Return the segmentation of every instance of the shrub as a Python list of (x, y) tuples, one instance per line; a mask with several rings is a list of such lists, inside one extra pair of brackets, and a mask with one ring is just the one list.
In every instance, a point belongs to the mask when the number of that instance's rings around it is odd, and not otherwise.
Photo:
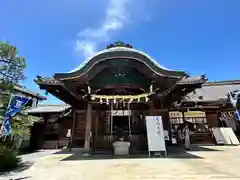
[(6, 146), (7, 145), (0, 144), (0, 171), (5, 171), (10, 170), (17, 167), (21, 164), (21, 159), (18, 155), (16, 151)]

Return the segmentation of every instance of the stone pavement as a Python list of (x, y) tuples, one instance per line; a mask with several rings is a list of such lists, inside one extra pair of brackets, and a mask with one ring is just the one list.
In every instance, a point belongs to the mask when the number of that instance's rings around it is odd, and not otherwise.
[(144, 158), (137, 158), (114, 159), (107, 157), (85, 159), (81, 158), (81, 155), (76, 153), (74, 155), (67, 153), (57, 153), (41, 157), (28, 169), (11, 177), (0, 177), (0, 180), (8, 180), (12, 178), (16, 180), (24, 179), (29, 180), (74, 180), (132, 180), (150, 180), (160, 179), (173, 180), (177, 179), (192, 180), (200, 180), (209, 179), (213, 180), (226, 179), (240, 179), (240, 146), (229, 146), (231, 147), (223, 146), (206, 146), (190, 151), (184, 154), (172, 155), (169, 153), (169, 158), (147, 158), (145, 155)]

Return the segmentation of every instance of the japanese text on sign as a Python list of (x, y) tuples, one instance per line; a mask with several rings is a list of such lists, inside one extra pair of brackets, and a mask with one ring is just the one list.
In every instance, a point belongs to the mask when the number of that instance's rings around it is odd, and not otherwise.
[(160, 121), (158, 117), (156, 117), (156, 121), (155, 119), (156, 123), (157, 132), (156, 130), (157, 134), (159, 134), (160, 136), (161, 132), (161, 125)]

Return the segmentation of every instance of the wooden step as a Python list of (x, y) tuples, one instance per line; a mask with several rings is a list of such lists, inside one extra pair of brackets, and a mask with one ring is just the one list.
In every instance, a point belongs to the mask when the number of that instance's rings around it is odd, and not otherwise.
[(196, 134), (191, 134), (190, 138), (191, 144), (197, 144), (195, 143), (200, 144), (213, 143), (214, 141), (213, 136), (212, 138), (212, 133), (194, 133)]
[(94, 151), (93, 154), (99, 154), (97, 155), (106, 154), (112, 154), (114, 153), (110, 150), (102, 149), (98, 149)]

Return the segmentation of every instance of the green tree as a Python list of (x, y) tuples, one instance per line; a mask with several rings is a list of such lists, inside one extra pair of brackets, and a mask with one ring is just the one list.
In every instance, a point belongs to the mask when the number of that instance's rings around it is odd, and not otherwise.
[(8, 43), (0, 41), (0, 78), (3, 84), (3, 85), (14, 84), (18, 83), (19, 81), (24, 79), (24, 70), (26, 67), (25, 58), (18, 55), (17, 49), (16, 47), (11, 45)]
[[(12, 93), (14, 93), (14, 86), (19, 83), (19, 81), (24, 79), (24, 70), (26, 67), (25, 58), (18, 55), (16, 47), (11, 45), (8, 43), (0, 41), (0, 117), (0, 121), (2, 121), (8, 106)], [(0, 138), (0, 171), (5, 170), (11, 168), (17, 167), (21, 162), (20, 158), (18, 157), (15, 148), (14, 150), (15, 145), (13, 139), (6, 139)], [(29, 125), (31, 124), (28, 117), (20, 113), (14, 117), (11, 121), (12, 125), (12, 131), (13, 135), (23, 135), (29, 131)]]
[[(3, 118), (7, 109), (11, 96), (12, 92), (14, 95), (14, 86), (18, 84), (20, 80), (21, 80), (25, 79), (24, 72), (25, 67), (26, 69), (26, 65), (25, 58), (18, 55), (17, 48), (8, 43), (1, 41), (0, 42), (0, 95), (0, 108), (1, 106), (0, 116)], [(25, 134), (28, 133), (29, 129), (29, 125), (31, 125), (32, 124), (31, 119), (22, 113), (17, 114), (12, 120), (12, 131), (13, 135), (20, 135), (20, 136)]]

